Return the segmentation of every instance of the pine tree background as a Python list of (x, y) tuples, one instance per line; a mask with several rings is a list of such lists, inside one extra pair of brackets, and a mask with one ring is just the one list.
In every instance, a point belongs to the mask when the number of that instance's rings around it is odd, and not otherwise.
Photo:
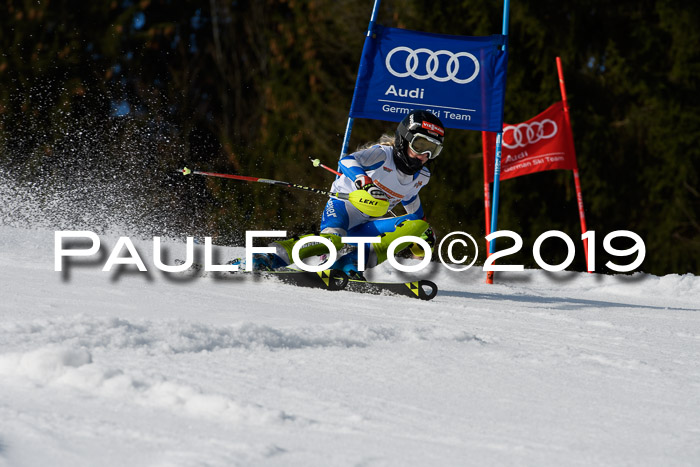
[[(328, 0), (173, 1), (161, 0), (83, 2), (74, 0), (33, 1), (5, 0), (0, 3), (0, 163), (3, 179), (34, 189), (53, 225), (97, 229), (118, 211), (145, 235), (208, 235), (221, 244), (241, 244), (246, 229), (285, 229), (291, 234), (317, 229), (324, 198), (262, 185), (178, 175), (175, 170), (184, 167), (285, 180), (323, 188), (330, 186), (334, 176), (311, 165), (309, 156), (334, 167), (339, 156), (372, 1)], [(524, 122), (560, 99), (555, 57), (562, 57), (588, 227), (597, 232), (598, 271), (608, 259), (621, 264), (632, 260), (608, 257), (601, 247), (604, 235), (615, 230), (633, 230), (645, 240), (647, 255), (640, 271), (658, 274), (700, 272), (700, 110), (698, 92), (700, 72), (700, 3), (688, 1), (515, 0), (511, 4), (505, 121)], [(421, 193), (428, 219), (440, 235), (460, 229), (480, 238), (484, 235), (483, 180), (480, 133), (449, 130), (444, 151), (433, 167), (433, 180)], [(525, 241), (523, 250), (508, 261), (533, 266), (531, 245), (541, 233), (554, 229), (567, 233), (580, 248), (580, 230), (572, 174), (567, 171), (550, 171), (502, 182), (498, 228), (517, 231)], [(387, 26), (455, 35), (487, 35), (501, 33), (502, 3), (483, 0), (431, 2), (383, 0), (377, 22)], [(350, 148), (394, 131), (395, 123), (356, 119)], [(542, 255), (552, 264), (564, 260), (562, 244), (550, 246)], [(580, 250), (572, 268), (583, 271), (585, 264)]]

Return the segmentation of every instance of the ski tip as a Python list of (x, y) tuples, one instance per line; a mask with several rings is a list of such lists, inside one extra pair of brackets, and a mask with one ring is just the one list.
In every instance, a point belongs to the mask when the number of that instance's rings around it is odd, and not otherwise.
[(427, 280), (420, 280), (415, 283), (415, 290), (413, 285), (407, 286), (417, 295), (419, 299), (426, 300), (431, 300), (437, 295), (438, 291), (438, 287), (434, 282)]

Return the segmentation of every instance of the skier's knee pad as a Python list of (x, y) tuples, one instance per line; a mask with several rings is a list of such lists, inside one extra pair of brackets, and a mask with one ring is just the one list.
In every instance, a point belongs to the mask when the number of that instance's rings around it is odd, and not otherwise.
[[(429, 224), (422, 220), (409, 220), (403, 222), (393, 231), (384, 233), (380, 237), (381, 242), (372, 244), (372, 253), (368, 261), (368, 266), (372, 267), (387, 260), (387, 254), (390, 244), (401, 237), (408, 236), (414, 236), (419, 237), (429, 228)], [(395, 249), (395, 253), (398, 253), (404, 249), (412, 245), (412, 241), (408, 240), (405, 242), (400, 242)]]
[[(427, 243), (429, 247), (431, 253), (434, 252), (435, 246), (437, 242), (437, 238), (434, 229), (430, 225), (419, 237)], [(422, 246), (417, 243), (413, 243), (410, 247), (411, 254), (415, 258), (423, 258), (426, 253)]]

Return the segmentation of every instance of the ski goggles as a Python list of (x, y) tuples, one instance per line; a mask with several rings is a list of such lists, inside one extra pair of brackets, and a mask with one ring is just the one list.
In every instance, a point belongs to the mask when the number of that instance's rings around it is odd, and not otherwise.
[(415, 152), (422, 155), (423, 154), (428, 153), (428, 158), (433, 159), (437, 157), (441, 151), (442, 147), (442, 143), (438, 140), (420, 133), (412, 134), (411, 138), (408, 142), (409, 147)]

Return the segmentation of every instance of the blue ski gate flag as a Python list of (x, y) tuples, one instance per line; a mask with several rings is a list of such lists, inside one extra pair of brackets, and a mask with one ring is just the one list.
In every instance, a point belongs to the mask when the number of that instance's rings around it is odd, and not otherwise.
[(504, 49), (505, 35), (497, 35), (476, 37), (435, 34), (383, 27), (376, 25), (372, 36), (367, 38), (359, 69), (357, 84), (350, 111), (350, 117), (400, 122), (412, 109), (430, 110), (449, 128), (498, 132), (502, 131), (507, 55)]

